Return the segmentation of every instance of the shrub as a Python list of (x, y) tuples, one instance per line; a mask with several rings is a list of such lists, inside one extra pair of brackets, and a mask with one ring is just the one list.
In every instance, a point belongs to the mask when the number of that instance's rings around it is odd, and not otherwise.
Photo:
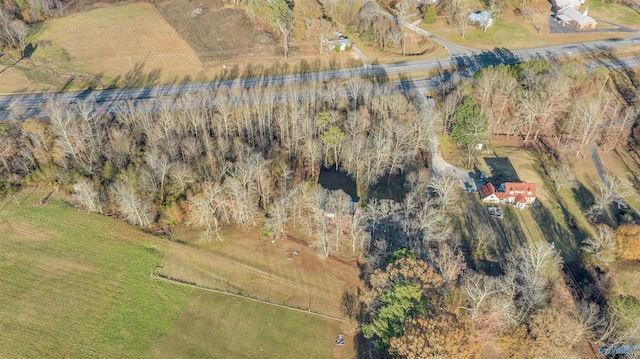
[(616, 297), (609, 302), (609, 307), (617, 321), (619, 322), (622, 329), (626, 331), (633, 328), (640, 320), (640, 299), (630, 295), (622, 295)]
[(437, 17), (437, 13), (436, 6), (432, 4), (432, 5), (427, 6), (424, 14), (423, 21), (426, 24), (434, 24), (436, 21)]
[(640, 225), (634, 224), (623, 224), (617, 228), (616, 233), (616, 237), (618, 245), (618, 249), (619, 253), (623, 258), (631, 260), (640, 260)]

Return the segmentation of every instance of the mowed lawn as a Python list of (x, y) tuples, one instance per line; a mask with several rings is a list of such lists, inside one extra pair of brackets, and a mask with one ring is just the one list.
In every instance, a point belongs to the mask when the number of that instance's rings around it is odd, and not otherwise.
[[(190, 289), (150, 279), (150, 274), (161, 259), (154, 249), (154, 238), (110, 218), (78, 212), (55, 197), (43, 206), (32, 204), (43, 198), (47, 193), (35, 192), (19, 207), (12, 200), (0, 215), (0, 358), (138, 358), (153, 357), (159, 341), (166, 337), (187, 304)], [(23, 193), (17, 199), (25, 198), (27, 194)]]
[(336, 334), (345, 333), (342, 322), (318, 317), (256, 302), (196, 289), (192, 294), (187, 308), (161, 348), (160, 358), (245, 358), (249, 359), (270, 358), (276, 359), (287, 358), (355, 358), (352, 337), (346, 336), (345, 346), (335, 346)]
[(0, 222), (0, 358), (152, 358), (156, 357), (243, 358), (354, 358), (353, 339), (347, 336), (347, 345), (339, 347), (334, 346), (335, 335), (344, 332), (342, 322), (210, 292), (170, 283), (149, 277), (165, 254), (158, 251), (166, 241), (146, 234), (135, 228), (108, 217), (76, 211), (54, 194), (44, 206), (38, 203), (48, 192), (37, 191), (31, 194), (23, 192), (17, 196), (20, 207), (11, 198), (0, 201)]

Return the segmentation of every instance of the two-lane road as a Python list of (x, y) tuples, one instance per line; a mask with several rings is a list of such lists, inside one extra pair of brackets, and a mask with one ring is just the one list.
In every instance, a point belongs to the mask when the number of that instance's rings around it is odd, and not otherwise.
[[(317, 71), (303, 74), (275, 76), (263, 78), (254, 78), (194, 84), (184, 84), (133, 89), (111, 89), (83, 91), (45, 92), (22, 94), (10, 94), (0, 95), (0, 120), (15, 119), (24, 119), (30, 117), (45, 117), (45, 104), (52, 99), (63, 105), (86, 100), (92, 100), (98, 104), (97, 111), (110, 112), (126, 111), (127, 102), (142, 103), (150, 99), (171, 98), (181, 95), (212, 90), (224, 85), (234, 88), (241, 88), (278, 86), (315, 81), (327, 81), (335, 79), (345, 79), (357, 76), (368, 76), (403, 73), (436, 69), (455, 69), (461, 78), (471, 76), (480, 68), (501, 63), (510, 64), (526, 61), (535, 58), (548, 59), (602, 51), (636, 44), (640, 44), (640, 33), (636, 33), (634, 37), (622, 39), (614, 39), (582, 43), (516, 50), (497, 50), (437, 59), (422, 60), (346, 69)], [(443, 78), (439, 76), (412, 80), (414, 89), (426, 90), (438, 88), (442, 83)], [(625, 67), (635, 67), (640, 65), (640, 57), (601, 62), (610, 69), (617, 69)], [(591, 68), (600, 64), (593, 61), (584, 65)]]

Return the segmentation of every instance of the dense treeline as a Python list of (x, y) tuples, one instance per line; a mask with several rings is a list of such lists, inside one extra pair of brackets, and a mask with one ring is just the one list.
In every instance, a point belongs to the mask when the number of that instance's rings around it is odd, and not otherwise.
[(305, 217), (310, 235), (318, 234), (326, 246), (329, 231), (324, 220), (317, 221), (311, 217), (325, 218), (323, 212), (348, 212), (352, 206), (349, 197), (328, 194), (313, 186), (304, 188), (306, 179), (317, 179), (321, 166), (342, 168), (356, 179), (362, 196), (366, 196), (366, 188), (373, 185), (385, 176), (420, 168), (431, 146), (434, 116), (430, 109), (396, 91), (391, 85), (374, 86), (359, 78), (353, 78), (342, 87), (336, 83), (238, 91), (221, 88), (214, 92), (180, 97), (173, 106), (160, 105), (155, 108), (143, 108), (128, 104), (115, 116), (96, 113), (92, 102), (80, 102), (71, 106), (62, 107), (53, 102), (47, 104), (48, 119), (4, 123), (2, 137), (2, 184), (37, 183), (59, 184), (73, 192), (74, 202), (87, 210), (118, 215), (138, 226), (168, 230), (173, 223), (184, 221), (207, 229), (204, 239), (220, 238), (220, 225), (231, 223), (245, 228), (261, 222), (263, 210), (269, 212), (268, 228), (276, 236), (282, 235), (286, 223), (300, 225)]
[(526, 145), (541, 138), (556, 150), (556, 154), (568, 160), (579, 156), (584, 157), (593, 143), (607, 150), (626, 145), (639, 113), (640, 92), (636, 91), (635, 97), (625, 98), (619, 95), (610, 79), (609, 71), (602, 66), (588, 72), (572, 63), (555, 65), (543, 60), (533, 60), (521, 65), (489, 67), (478, 72), (470, 83), (456, 87), (442, 98), (440, 126), (454, 141), (467, 149), (471, 160), (476, 144), (486, 141), (489, 135), (498, 136), (520, 136)]

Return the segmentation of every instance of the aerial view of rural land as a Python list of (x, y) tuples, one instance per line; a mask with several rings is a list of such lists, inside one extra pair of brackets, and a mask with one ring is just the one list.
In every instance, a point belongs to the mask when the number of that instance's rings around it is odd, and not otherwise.
[(98, 358), (337, 359), (640, 359), (640, 0), (0, 0), (0, 359)]

